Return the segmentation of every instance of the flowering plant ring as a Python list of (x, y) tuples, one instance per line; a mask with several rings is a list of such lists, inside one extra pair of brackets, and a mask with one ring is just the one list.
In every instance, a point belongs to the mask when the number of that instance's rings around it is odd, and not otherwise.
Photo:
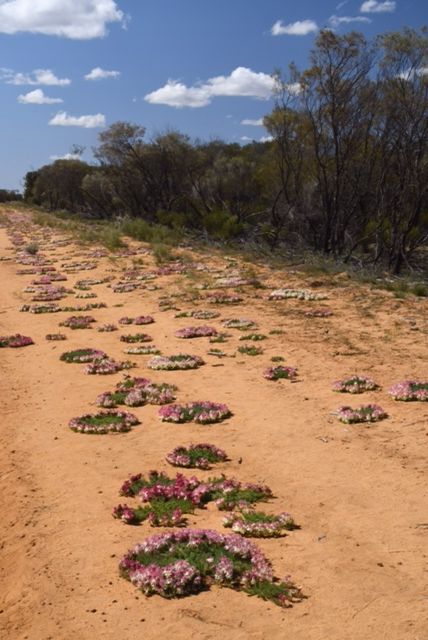
[(28, 312), (36, 314), (47, 313), (53, 313), (61, 311), (61, 307), (56, 304), (52, 303), (53, 304), (47, 304), (41, 305), (37, 304), (33, 305), (23, 305), (20, 309), (21, 312)]
[(112, 514), (114, 518), (119, 519), (126, 524), (136, 525), (148, 520), (151, 526), (158, 527), (174, 527), (183, 526), (186, 522), (184, 515), (186, 513), (192, 513), (194, 509), (193, 505), (185, 500), (176, 499), (168, 501), (159, 500), (145, 506), (131, 507), (126, 504), (120, 504), (114, 508)]
[(148, 367), (154, 370), (182, 370), (195, 369), (205, 364), (204, 360), (201, 357), (187, 354), (177, 354), (179, 355), (165, 356), (154, 356), (148, 363)]
[(119, 566), (121, 575), (128, 580), (148, 596), (157, 594), (165, 598), (182, 597), (208, 589), (213, 584), (243, 591), (251, 595), (256, 595), (283, 607), (288, 607), (302, 599), (301, 591), (288, 580), (281, 582), (274, 578), (271, 564), (256, 545), (236, 534), (225, 535), (210, 530), (184, 529), (180, 531), (153, 536), (132, 548), (122, 559)]
[(220, 313), (218, 312), (206, 310), (193, 310), (195, 311), (179, 312), (173, 317), (178, 318), (191, 317), (195, 319), (203, 320), (207, 320), (216, 318), (220, 316)]
[(33, 345), (34, 341), (29, 337), (19, 334), (8, 336), (0, 336), (0, 348), (5, 347), (18, 348)]
[(280, 365), (275, 367), (271, 367), (265, 370), (264, 374), (263, 374), (266, 379), (276, 381), (280, 379), (285, 379), (294, 380), (297, 376), (297, 369), (292, 367)]
[(179, 338), (187, 339), (201, 337), (209, 337), (216, 336), (218, 332), (215, 328), (207, 326), (200, 326), (198, 327), (189, 327), (181, 329), (175, 332), (175, 336)]
[(74, 431), (82, 433), (95, 434), (103, 434), (113, 432), (129, 432), (132, 426), (139, 424), (138, 418), (134, 415), (125, 411), (102, 411), (95, 414), (88, 414), (71, 419), (68, 426)]
[(97, 374), (102, 375), (107, 375), (116, 373), (125, 369), (133, 368), (135, 364), (129, 361), (115, 361), (114, 359), (105, 357), (95, 359), (86, 366), (84, 370), (86, 374), (93, 375)]
[(196, 310), (192, 312), (192, 317), (195, 319), (203, 320), (207, 320), (216, 318), (220, 316), (220, 313), (218, 312), (207, 310)]
[(272, 497), (272, 492), (269, 487), (255, 483), (243, 483), (233, 478), (227, 478), (223, 475), (218, 478), (212, 478), (207, 481), (202, 481), (195, 477), (186, 477), (178, 473), (174, 479), (161, 472), (151, 471), (146, 479), (142, 474), (134, 475), (124, 482), (120, 490), (120, 495), (128, 497), (137, 497), (144, 503), (152, 503), (159, 500), (169, 502), (177, 499), (186, 500), (195, 507), (201, 507), (210, 502), (214, 501), (218, 509), (222, 511), (232, 511), (238, 508), (243, 509), (261, 501), (266, 501)]
[(117, 330), (117, 326), (115, 324), (111, 323), (106, 323), (100, 326), (99, 326), (97, 330), (100, 332), (112, 332)]
[(294, 530), (296, 526), (293, 519), (290, 514), (285, 512), (275, 515), (269, 515), (263, 512), (256, 511), (247, 508), (237, 512), (232, 512), (223, 518), (223, 525), (227, 528), (231, 528), (235, 533), (239, 533), (245, 537), (257, 537), (264, 538), (279, 537), (283, 536), (285, 531)]
[(163, 407), (159, 410), (159, 415), (163, 421), (181, 423), (192, 421), (202, 424), (207, 424), (216, 423), (226, 419), (232, 415), (230, 409), (224, 404), (215, 403), (207, 401), (199, 401), (182, 405), (176, 404)]
[(338, 392), (345, 393), (359, 394), (364, 392), (378, 389), (379, 387), (373, 380), (365, 376), (353, 376), (351, 377), (340, 381), (336, 381), (333, 385), (333, 390)]
[(226, 452), (211, 444), (202, 443), (200, 444), (186, 446), (179, 446), (173, 449), (166, 457), (167, 462), (172, 465), (177, 467), (207, 469), (210, 469), (212, 464), (226, 461), (228, 458)]
[(92, 362), (96, 359), (105, 358), (107, 357), (106, 353), (100, 350), (89, 348), (79, 349), (65, 352), (60, 356), (60, 360), (69, 363), (85, 363)]
[(251, 285), (256, 286), (260, 284), (258, 280), (254, 278), (247, 278), (239, 276), (222, 277), (217, 278), (214, 284), (213, 288), (219, 287), (220, 288), (232, 288), (246, 286)]
[(293, 298), (301, 300), (312, 301), (316, 301), (328, 299), (328, 295), (314, 293), (308, 290), (300, 290), (294, 289), (284, 288), (282, 289), (278, 289), (271, 292), (268, 297), (268, 300), (275, 300), (275, 301)]
[[(61, 311), (68, 312), (81, 312), (88, 311), (94, 309), (106, 308), (107, 307), (106, 303), (100, 302), (95, 303), (88, 303), (84, 305), (76, 306), (65, 306), (60, 308)], [(70, 327), (73, 328), (86, 328), (84, 327)], [(91, 322), (95, 322), (94, 318)]]
[(150, 335), (143, 333), (136, 333), (138, 334), (133, 334), (121, 335), (120, 337), (120, 341), (128, 343), (136, 343), (149, 342), (153, 340), (153, 339)]
[(398, 401), (428, 401), (428, 382), (423, 382), (412, 380), (407, 380), (393, 385), (388, 392), (392, 397), (394, 399)]
[(209, 294), (207, 297), (208, 302), (212, 304), (218, 304), (233, 305), (241, 303), (243, 300), (243, 298), (237, 295), (229, 294)]
[(151, 344), (150, 346), (142, 346), (128, 347), (124, 349), (124, 353), (128, 354), (137, 355), (160, 355), (161, 351)]
[(73, 329), (82, 329), (89, 328), (92, 323), (96, 322), (92, 316), (72, 316), (60, 323), (60, 326), (64, 326)]
[(251, 320), (239, 318), (231, 318), (233, 319), (224, 320), (223, 323), (224, 327), (228, 328), (232, 328), (244, 331), (253, 329), (257, 329), (257, 323)]
[(325, 318), (329, 317), (333, 315), (333, 312), (327, 309), (316, 309), (318, 310), (313, 310), (305, 312), (305, 316), (311, 318)]
[(104, 392), (97, 397), (96, 404), (99, 406), (111, 408), (123, 404), (130, 406), (141, 406), (148, 403), (150, 404), (163, 405), (174, 401), (176, 388), (174, 385), (164, 384), (155, 384), (144, 378), (134, 378), (130, 377), (117, 384), (114, 392)]
[(134, 319), (133, 322), (136, 325), (143, 325), (150, 324), (154, 323), (154, 320), (152, 316), (148, 315), (146, 316), (139, 316)]
[(374, 404), (367, 405), (364, 405), (354, 408), (347, 406), (340, 407), (335, 413), (341, 422), (347, 423), (349, 424), (354, 423), (375, 422), (383, 419), (387, 417), (387, 414), (382, 407)]

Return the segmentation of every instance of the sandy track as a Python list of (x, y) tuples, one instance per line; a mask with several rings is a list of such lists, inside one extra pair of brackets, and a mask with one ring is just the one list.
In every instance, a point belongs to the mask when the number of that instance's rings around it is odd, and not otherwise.
[[(392, 417), (371, 427), (342, 425), (329, 413), (349, 399), (331, 391), (331, 383), (349, 373), (368, 373), (384, 387), (408, 377), (426, 378), (427, 345), (426, 302), (417, 299), (397, 300), (385, 292), (373, 293), (351, 284), (337, 288), (328, 277), (321, 289), (331, 296), (325, 304), (336, 314), (329, 320), (307, 320), (298, 312), (309, 305), (295, 301), (266, 304), (264, 291), (247, 289), (245, 305), (222, 310), (222, 317), (239, 316), (257, 320), (263, 333), (278, 327), (285, 332), (263, 342), (264, 356), (208, 359), (206, 367), (190, 372), (150, 372), (144, 356), (133, 357), (139, 366), (131, 373), (178, 384), (178, 401), (205, 399), (228, 403), (235, 415), (228, 422), (209, 427), (161, 424), (154, 405), (133, 410), (143, 422), (130, 433), (113, 436), (91, 437), (70, 432), (66, 423), (73, 416), (93, 411), (96, 394), (111, 388), (121, 376), (85, 376), (80, 365), (68, 365), (58, 360), (62, 351), (84, 346), (100, 347), (117, 359), (125, 358), (117, 333), (66, 330), (68, 342), (47, 342), (44, 335), (58, 330), (58, 322), (68, 314), (24, 315), (17, 310), (30, 297), (21, 293), (33, 276), (17, 276), (14, 262), (0, 262), (1, 295), (0, 335), (20, 332), (34, 337), (35, 347), (0, 350), (2, 419), (0, 426), (0, 463), (2, 490), (0, 581), (0, 637), (12, 640), (160, 639), (173, 635), (179, 638), (250, 640), (293, 638), (297, 640), (423, 640), (428, 634), (426, 449), (428, 441), (427, 406), (422, 403), (395, 403), (383, 392), (349, 397), (350, 405), (372, 400), (382, 405)], [(232, 460), (218, 469), (242, 480), (267, 482), (277, 496), (270, 509), (290, 511), (302, 528), (284, 538), (257, 542), (272, 560), (277, 575), (291, 574), (309, 598), (287, 611), (241, 593), (218, 589), (182, 600), (147, 599), (117, 575), (118, 559), (132, 544), (155, 532), (148, 524), (130, 528), (110, 517), (121, 483), (131, 473), (157, 468), (172, 473), (163, 456), (176, 445), (203, 440), (225, 448)], [(123, 315), (153, 314), (157, 323), (145, 329), (165, 353), (184, 351), (206, 356), (207, 340), (179, 341), (173, 331), (195, 323), (158, 310), (158, 296), (184, 288), (186, 278), (171, 276), (157, 279), (161, 290), (115, 294), (103, 284), (94, 288), (109, 308), (92, 312), (99, 322), (116, 322)], [(262, 372), (273, 355), (285, 355), (288, 364), (299, 366), (299, 383), (264, 381)], [(189, 518), (190, 526), (221, 529), (221, 514), (210, 508)], [(97, 270), (69, 276), (68, 287), (78, 279), (118, 271), (122, 263), (101, 259)], [(263, 278), (280, 284), (307, 285), (298, 274), (277, 275), (262, 269)], [(4, 229), (0, 229), (0, 256), (13, 255)], [(235, 331), (230, 342), (219, 347), (232, 354), (239, 343)], [(59, 258), (71, 253), (68, 246), (51, 252)], [(145, 258), (145, 269), (151, 266), (151, 258)], [(225, 265), (218, 256), (212, 263)], [(217, 318), (208, 324), (221, 326)]]

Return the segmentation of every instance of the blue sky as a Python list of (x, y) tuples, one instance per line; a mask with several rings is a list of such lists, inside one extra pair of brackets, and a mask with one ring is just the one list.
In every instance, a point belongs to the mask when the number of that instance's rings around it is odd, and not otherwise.
[(354, 29), (362, 31), (369, 37), (407, 25), (417, 28), (428, 23), (428, 4), (426, 0), (350, 0), (346, 1), (312, 0), (289, 1), (285, 0), (193, 0), (0, 0), (0, 102), (2, 113), (0, 121), (0, 188), (21, 188), (24, 173), (69, 153), (73, 144), (86, 146), (84, 159), (91, 161), (91, 150), (101, 129), (117, 120), (136, 122), (147, 128), (147, 136), (172, 128), (205, 140), (216, 137), (232, 142), (263, 139), (267, 132), (257, 122), (273, 108), (271, 74), (277, 68), (285, 69), (292, 60), (303, 68), (319, 28), (330, 27), (341, 33)]

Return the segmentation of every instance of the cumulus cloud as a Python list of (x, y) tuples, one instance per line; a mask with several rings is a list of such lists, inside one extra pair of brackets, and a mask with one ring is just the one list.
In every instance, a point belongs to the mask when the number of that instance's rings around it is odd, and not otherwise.
[(349, 24), (354, 22), (363, 23), (370, 23), (373, 21), (369, 18), (364, 16), (342, 16), (332, 15), (329, 19), (329, 23), (333, 28), (337, 28), (343, 24)]
[(388, 0), (381, 2), (374, 0), (367, 0), (361, 4), (360, 11), (363, 13), (379, 13), (394, 12), (396, 7), (396, 2), (392, 0)]
[(50, 98), (44, 94), (43, 90), (39, 89), (34, 89), (36, 90), (31, 91), (26, 94), (22, 94), (18, 96), (18, 102), (22, 104), (39, 104), (37, 105), (46, 104), (55, 104), (64, 102), (59, 98)]
[(106, 123), (105, 115), (101, 114), (74, 116), (69, 115), (68, 112), (60, 111), (49, 121), (49, 125), (56, 126), (72, 126), (86, 128), (93, 128), (104, 127)]
[(111, 70), (103, 70), (100, 66), (92, 69), (89, 73), (84, 76), (85, 80), (89, 80), (89, 81), (105, 79), (112, 78), (117, 78), (121, 75), (119, 71)]
[(244, 119), (241, 121), (241, 125), (254, 126), (263, 126), (263, 118), (259, 118), (261, 119)]
[(107, 24), (115, 22), (125, 24), (125, 15), (118, 7), (114, 0), (0, 0), (0, 33), (11, 34), (26, 32), (64, 37), (72, 39), (90, 39), (105, 36), (107, 32)]
[(0, 78), (6, 81), (7, 84), (20, 85), (35, 85), (58, 86), (67, 86), (71, 84), (71, 80), (67, 78), (59, 78), (49, 69), (37, 69), (29, 73), (17, 73), (10, 69), (1, 68), (0, 73)]
[(204, 83), (189, 87), (177, 80), (170, 80), (161, 88), (146, 95), (144, 99), (151, 104), (161, 104), (179, 108), (186, 107), (197, 108), (209, 105), (215, 97), (225, 96), (230, 97), (249, 97), (259, 99), (269, 99), (273, 93), (275, 82), (274, 77), (262, 72), (255, 72), (248, 68), (238, 66), (230, 75), (213, 77)]
[(304, 36), (313, 33), (318, 32), (319, 28), (317, 24), (314, 20), (306, 19), (308, 20), (298, 21), (285, 25), (280, 19), (273, 25), (271, 29), (271, 33), (273, 36), (286, 35)]
[(67, 153), (61, 156), (56, 155), (52, 155), (48, 158), (53, 161), (60, 160), (80, 160), (81, 158), (80, 154), (71, 153)]
[(260, 138), (259, 142), (270, 142), (274, 140), (273, 136), (267, 135), (269, 136), (264, 136), (261, 138)]

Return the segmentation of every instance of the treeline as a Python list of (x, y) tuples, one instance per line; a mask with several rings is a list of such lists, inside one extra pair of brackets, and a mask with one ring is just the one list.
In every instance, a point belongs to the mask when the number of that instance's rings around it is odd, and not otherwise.
[(4, 203), (9, 202), (22, 200), (22, 194), (15, 190), (4, 189), (0, 189), (0, 203)]
[(173, 130), (145, 141), (145, 127), (118, 121), (99, 135), (99, 146), (93, 151), (98, 164), (92, 166), (80, 160), (59, 160), (25, 176), (25, 200), (51, 210), (64, 209), (97, 218), (131, 217), (224, 239), (236, 237), (268, 243), (271, 248), (291, 247), (308, 248), (346, 261), (357, 259), (364, 263), (381, 264), (398, 273), (410, 265), (428, 238), (428, 36), (426, 30), (405, 29), (367, 41), (362, 34), (354, 32), (341, 36), (329, 30), (321, 31), (311, 54), (309, 68), (303, 72), (292, 66), (286, 79), (278, 74), (275, 110), (263, 121), (273, 140), (241, 146), (220, 141), (196, 142)]

